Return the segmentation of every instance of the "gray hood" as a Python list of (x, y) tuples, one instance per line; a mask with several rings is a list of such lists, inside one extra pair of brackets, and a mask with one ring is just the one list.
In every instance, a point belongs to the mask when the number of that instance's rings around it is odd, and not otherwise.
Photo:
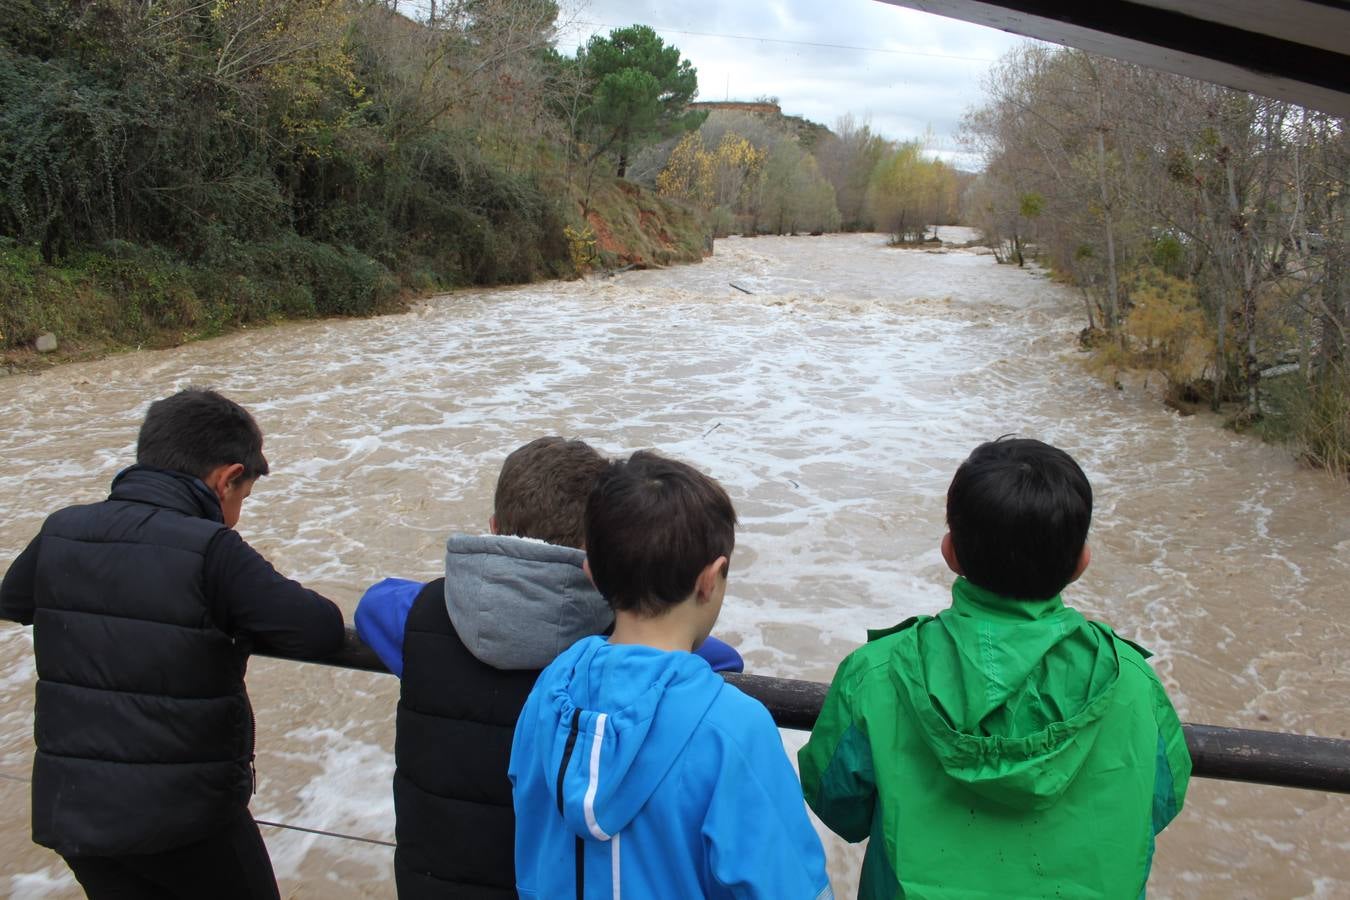
[(613, 613), (581, 569), (586, 555), (580, 550), (529, 539), (507, 536), (475, 536), (456, 534), (447, 539), (445, 569), (445, 597), (449, 617), (466, 648), (479, 660), (501, 670), (542, 669), (579, 639), (604, 632), (613, 623)]

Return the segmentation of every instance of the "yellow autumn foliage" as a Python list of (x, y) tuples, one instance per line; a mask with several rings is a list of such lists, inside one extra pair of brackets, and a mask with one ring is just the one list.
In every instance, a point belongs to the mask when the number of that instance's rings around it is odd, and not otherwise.
[(579, 274), (586, 271), (599, 262), (597, 243), (597, 238), (591, 227), (587, 226), (581, 229), (569, 225), (564, 227), (564, 237), (567, 243), (569, 255), (574, 271)]
[(657, 179), (657, 189), (661, 195), (680, 199), (705, 209), (721, 206), (734, 208), (740, 206), (747, 186), (759, 173), (767, 156), (767, 151), (756, 147), (748, 139), (733, 133), (725, 134), (715, 149), (709, 150), (704, 143), (700, 132), (686, 134), (677, 145)]
[(711, 206), (713, 155), (706, 149), (700, 132), (693, 131), (686, 134), (675, 147), (662, 171), (658, 174), (656, 182), (658, 194), (682, 200), (704, 208)]
[(1130, 306), (1124, 324), (1125, 347), (1132, 367), (1158, 370), (1172, 385), (1201, 380), (1214, 355), (1214, 339), (1208, 323), (1200, 307), (1194, 284), (1150, 266), (1139, 269), (1129, 281)]

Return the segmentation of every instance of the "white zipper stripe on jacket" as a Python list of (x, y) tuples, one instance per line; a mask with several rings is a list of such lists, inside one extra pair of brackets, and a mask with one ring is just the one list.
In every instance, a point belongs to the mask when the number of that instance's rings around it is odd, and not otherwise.
[(617, 833), (613, 835), (611, 843), (611, 867), (613, 896), (614, 900), (620, 900), (621, 893), (620, 864), (620, 842), (621, 834)]
[(584, 799), (584, 812), (587, 825), (592, 835), (602, 841), (610, 840), (610, 836), (598, 825), (594, 811), (594, 800), (598, 790), (599, 765), (603, 736), (607, 715), (601, 712), (596, 718), (589, 765), (589, 783)]

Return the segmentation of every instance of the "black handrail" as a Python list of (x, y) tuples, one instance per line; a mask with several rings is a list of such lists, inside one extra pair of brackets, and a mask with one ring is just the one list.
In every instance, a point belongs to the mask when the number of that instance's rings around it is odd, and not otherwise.
[[(1198, 724), (1183, 724), (1194, 775), (1201, 777), (1350, 794), (1350, 740)], [(726, 680), (765, 705), (780, 728), (808, 730), (813, 726), (825, 698), (827, 686), (819, 683), (746, 674), (725, 674)], [(335, 655), (314, 661), (346, 668), (389, 673), (377, 655), (348, 627), (343, 648)], [(263, 652), (279, 658), (292, 658)]]

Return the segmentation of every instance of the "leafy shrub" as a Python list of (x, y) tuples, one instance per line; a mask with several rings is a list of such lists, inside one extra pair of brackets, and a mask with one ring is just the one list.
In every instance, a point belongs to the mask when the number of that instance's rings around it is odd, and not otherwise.
[(587, 271), (599, 262), (596, 235), (590, 226), (579, 229), (569, 225), (564, 228), (564, 235), (568, 243), (569, 255), (574, 269), (578, 274)]
[(1134, 366), (1151, 368), (1161, 372), (1173, 387), (1200, 379), (1213, 358), (1214, 344), (1206, 318), (1201, 310), (1193, 283), (1167, 274), (1160, 269), (1145, 267), (1136, 272), (1130, 283), (1130, 307), (1124, 323), (1126, 346)]
[(1343, 365), (1332, 368), (1310, 384), (1301, 374), (1294, 373), (1263, 382), (1266, 415), (1261, 424), (1263, 437), (1288, 443), (1310, 465), (1350, 477), (1350, 374)]
[[(278, 291), (275, 313), (295, 315), (311, 311), (319, 315), (369, 315), (383, 308), (397, 293), (397, 284), (381, 265), (355, 249), (310, 241), (295, 235), (286, 235), (277, 241), (260, 246), (256, 252), (257, 274), (276, 284), (293, 286), (291, 291)], [(307, 289), (309, 299), (293, 290), (297, 285)]]
[(143, 339), (160, 330), (184, 330), (194, 328), (202, 317), (202, 310), (187, 269), (161, 247), (142, 246), (123, 241), (108, 241), (97, 251), (79, 254), (72, 260), (91, 280), (100, 292), (108, 296), (116, 312), (116, 318), (109, 323), (109, 332), (130, 339)]
[(733, 211), (727, 206), (717, 206), (710, 213), (710, 223), (714, 237), (728, 237), (737, 226), (737, 218)]

